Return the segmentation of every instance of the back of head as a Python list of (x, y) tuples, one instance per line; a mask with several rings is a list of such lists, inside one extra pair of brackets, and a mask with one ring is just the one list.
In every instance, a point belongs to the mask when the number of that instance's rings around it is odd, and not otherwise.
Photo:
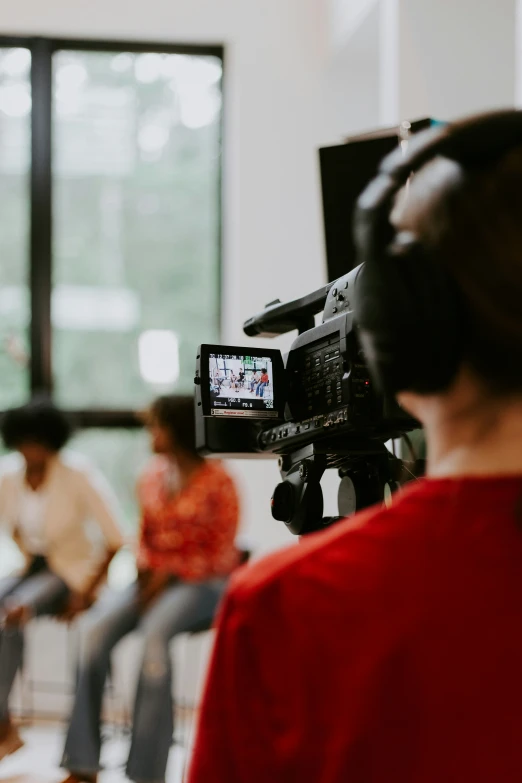
[(37, 444), (44, 447), (52, 452), (58, 452), (65, 446), (71, 434), (71, 427), (66, 415), (48, 400), (44, 399), (37, 399), (23, 406), (7, 411), (3, 417), (1, 424), (1, 434), (5, 447), (11, 450), (15, 450), (26, 444)]
[(196, 449), (194, 398), (189, 396), (164, 395), (156, 399), (151, 407), (150, 413), (160, 426), (169, 431), (177, 447), (193, 458), (200, 458)]
[(435, 263), (443, 267), (456, 285), (464, 310), (462, 344), (463, 359), (490, 390), (501, 396), (522, 393), (522, 145), (511, 150), (494, 163), (486, 167), (463, 171), (458, 164), (443, 158), (436, 158), (414, 175), (405, 195), (399, 198), (391, 218), (398, 230), (413, 233)]

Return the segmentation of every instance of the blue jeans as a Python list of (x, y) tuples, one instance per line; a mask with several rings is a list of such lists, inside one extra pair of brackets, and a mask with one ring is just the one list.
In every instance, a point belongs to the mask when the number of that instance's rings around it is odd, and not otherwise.
[(262, 398), (264, 395), (264, 388), (265, 388), (267, 384), (265, 383), (260, 382), (257, 387), (256, 390), (256, 396), (260, 396)]
[[(23, 604), (29, 607), (33, 616), (54, 615), (62, 609), (69, 594), (69, 590), (63, 581), (46, 567), (36, 573), (18, 577), (9, 577), (0, 581), (0, 617), (9, 604)], [(6, 628), (0, 627), (0, 721), (8, 718), (8, 700), (17, 672), (23, 661), (24, 635), (23, 628), (18, 627)]]
[(104, 686), (110, 666), (111, 651), (122, 638), (137, 628), (143, 636), (144, 648), (134, 708), (131, 746), (126, 771), (129, 779), (143, 783), (156, 783), (164, 780), (173, 733), (172, 676), (169, 642), (175, 635), (196, 629), (206, 623), (211, 623), (226, 585), (226, 579), (216, 579), (208, 582), (196, 584), (180, 583), (167, 588), (141, 616), (138, 610), (136, 584), (99, 602), (86, 616), (82, 635), (84, 639), (80, 658), (76, 696), (66, 740), (62, 766), (73, 772), (91, 774), (98, 772), (101, 746), (100, 719)]

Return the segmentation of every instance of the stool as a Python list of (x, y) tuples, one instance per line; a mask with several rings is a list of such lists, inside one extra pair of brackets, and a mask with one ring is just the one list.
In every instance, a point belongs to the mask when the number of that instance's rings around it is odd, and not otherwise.
[[(19, 673), (21, 689), (21, 708), (19, 716), (22, 721), (29, 724), (33, 723), (36, 717), (49, 718), (62, 723), (67, 723), (69, 708), (66, 715), (63, 710), (57, 713), (44, 713), (35, 709), (35, 694), (44, 694), (68, 697), (72, 700), (76, 691), (75, 683), (78, 654), (78, 629), (75, 624), (57, 622), (51, 617), (34, 618), (25, 630), (25, 646), (23, 663)], [(32, 669), (30, 635), (35, 625), (43, 622), (53, 623), (65, 629), (66, 637), (66, 675), (62, 682), (36, 678)], [(120, 729), (122, 734), (126, 734), (126, 727), (130, 722), (124, 700), (120, 698), (120, 710), (118, 710), (118, 696), (111, 670), (107, 680), (106, 693), (110, 701), (112, 719), (104, 721), (103, 728), (104, 734), (117, 735)], [(120, 712), (123, 720), (117, 720)]]
[(66, 675), (62, 681), (53, 681), (46, 679), (37, 679), (32, 668), (31, 637), (35, 630), (35, 626), (53, 622), (53, 618), (43, 617), (33, 619), (24, 630), (24, 654), (21, 668), (19, 673), (20, 683), (20, 719), (25, 723), (33, 723), (37, 715), (43, 718), (48, 718), (59, 721), (64, 721), (63, 711), (46, 713), (35, 710), (35, 694), (38, 693), (72, 698), (75, 692), (74, 685), (74, 672), (76, 663), (77, 647), (76, 629), (69, 624), (64, 625), (66, 635), (65, 639), (66, 645)]
[[(188, 762), (192, 744), (194, 739), (201, 692), (206, 667), (202, 666), (202, 661), (205, 657), (205, 647), (199, 642), (196, 647), (197, 653), (193, 650), (195, 640), (200, 641), (205, 634), (212, 630), (213, 622), (211, 621), (200, 625), (185, 634), (180, 634), (181, 644), (181, 655), (177, 654), (178, 674), (181, 692), (176, 693), (173, 706), (175, 719), (175, 731), (172, 744), (183, 751), (182, 773), (181, 780), (185, 780), (188, 768)], [(192, 693), (187, 693), (189, 662), (190, 660), (190, 671), (195, 672)]]

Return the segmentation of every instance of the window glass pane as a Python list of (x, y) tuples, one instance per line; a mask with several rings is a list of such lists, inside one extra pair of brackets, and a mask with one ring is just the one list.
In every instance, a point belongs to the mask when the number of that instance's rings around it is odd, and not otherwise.
[(54, 368), (58, 402), (75, 407), (135, 407), (146, 403), (158, 391), (174, 389), (181, 392), (191, 390), (197, 343), (216, 340), (218, 327), (219, 195), (221, 91), (221, 62), (218, 58), (180, 55), (61, 51), (53, 57), (53, 139), (54, 291), (53, 296)]
[(0, 410), (23, 402), (27, 398), (29, 383), (29, 354), (28, 337), (29, 315), (28, 260), (30, 194), (29, 187), (31, 132), (31, 99), (30, 76), (31, 57), (29, 50), (22, 48), (0, 48), (0, 379)]

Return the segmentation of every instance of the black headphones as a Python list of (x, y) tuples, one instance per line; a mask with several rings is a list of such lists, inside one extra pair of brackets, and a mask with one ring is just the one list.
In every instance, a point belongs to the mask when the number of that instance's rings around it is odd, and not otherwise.
[(449, 273), (432, 259), (415, 236), (398, 234), (389, 220), (395, 197), (411, 175), (439, 155), (458, 164), (458, 180), (465, 181), (467, 172), (492, 165), (512, 148), (522, 145), (522, 111), (507, 110), (480, 115), (449, 125), (430, 129), (412, 136), (405, 154), (398, 148), (381, 162), (377, 177), (364, 190), (358, 201), (355, 217), (355, 239), (360, 267), (355, 284), (354, 305), (361, 343), (368, 363), (381, 390), (392, 394), (406, 389), (423, 393), (442, 391), (451, 383), (464, 357), (466, 321), (465, 306), (456, 284)]

